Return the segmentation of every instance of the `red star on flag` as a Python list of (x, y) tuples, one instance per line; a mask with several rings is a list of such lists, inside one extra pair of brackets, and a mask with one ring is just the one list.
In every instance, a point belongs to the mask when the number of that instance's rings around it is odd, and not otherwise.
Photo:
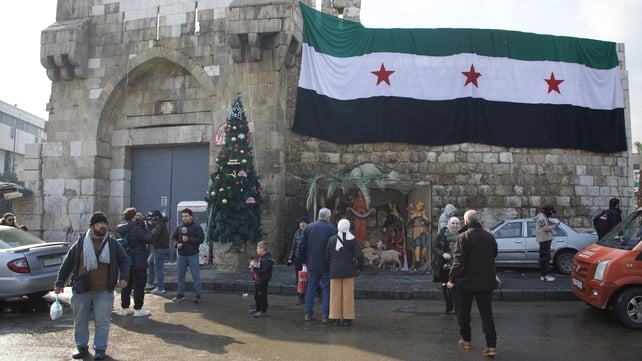
[(466, 81), (464, 86), (466, 86), (470, 83), (471, 83), (476, 87), (478, 87), (477, 80), (481, 75), (481, 73), (475, 71), (474, 65), (471, 65), (470, 70), (466, 72), (462, 72), (463, 75), (466, 76)]
[(384, 82), (390, 85), (389, 76), (396, 71), (386, 70), (384, 65), (382, 62), (380, 69), (377, 71), (371, 71), (371, 73), (377, 76), (377, 81), (376, 85), (378, 85), (382, 82)]
[(565, 80), (560, 80), (556, 79), (553, 72), (551, 72), (550, 79), (544, 79), (544, 80), (548, 85), (548, 93), (552, 92), (550, 91), (555, 91), (559, 94), (561, 94), (561, 93), (559, 89), (559, 84), (560, 84)]

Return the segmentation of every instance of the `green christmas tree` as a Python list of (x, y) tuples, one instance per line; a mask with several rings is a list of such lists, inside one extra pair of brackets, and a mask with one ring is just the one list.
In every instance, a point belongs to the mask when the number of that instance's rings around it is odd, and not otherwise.
[(237, 248), (241, 248), (247, 240), (257, 244), (261, 239), (261, 194), (262, 190), (254, 166), (254, 157), (249, 137), (250, 133), (244, 109), (238, 97), (234, 102), (227, 119), (224, 142), (216, 158), (217, 169), (210, 177), (210, 183), (206, 199), (208, 206), (207, 234), (210, 245), (215, 242), (230, 243)]

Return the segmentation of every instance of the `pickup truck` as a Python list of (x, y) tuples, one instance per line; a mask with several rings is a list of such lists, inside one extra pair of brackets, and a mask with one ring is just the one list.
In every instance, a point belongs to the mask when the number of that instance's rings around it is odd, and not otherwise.
[(576, 296), (593, 308), (605, 310), (611, 309), (615, 317), (627, 327), (642, 329), (642, 245), (640, 241), (642, 234), (642, 208), (639, 208), (611, 230), (594, 244), (588, 246), (576, 253), (571, 270), (572, 290)]

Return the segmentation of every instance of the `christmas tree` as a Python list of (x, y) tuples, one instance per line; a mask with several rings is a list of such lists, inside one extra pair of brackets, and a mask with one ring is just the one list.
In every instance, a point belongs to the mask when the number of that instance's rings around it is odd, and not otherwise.
[(206, 200), (208, 204), (207, 235), (210, 246), (214, 242), (229, 243), (238, 248), (242, 247), (247, 240), (255, 244), (261, 240), (261, 188), (258, 177), (254, 168), (254, 158), (252, 148), (250, 144), (250, 133), (244, 109), (238, 97), (234, 102), (227, 119), (224, 142), (216, 158), (217, 169), (210, 177), (210, 183)]

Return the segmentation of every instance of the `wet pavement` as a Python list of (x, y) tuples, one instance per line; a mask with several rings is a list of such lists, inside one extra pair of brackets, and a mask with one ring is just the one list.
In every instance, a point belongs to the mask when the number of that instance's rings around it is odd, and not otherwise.
[[(355, 279), (355, 297), (359, 299), (419, 299), (442, 300), (441, 284), (432, 282), (432, 275), (428, 273), (422, 274), (411, 272), (384, 270), (371, 267), (366, 267), (362, 273)], [(501, 268), (497, 273), (502, 281), (502, 287), (494, 292), (494, 300), (513, 301), (557, 301), (578, 300), (571, 292), (570, 275), (553, 274), (557, 279), (551, 282), (541, 281), (538, 269), (507, 269)], [(201, 265), (201, 276), (203, 289), (210, 290), (252, 294), (254, 287), (250, 270), (238, 272), (217, 271), (208, 265)], [(269, 294), (290, 295), (296, 295), (295, 273), (294, 267), (280, 264), (273, 267), (273, 277), (269, 285)], [(169, 291), (176, 291), (177, 270), (173, 264), (165, 264), (166, 288)], [(188, 270), (186, 278), (189, 285), (187, 289), (191, 290), (191, 276)]]

